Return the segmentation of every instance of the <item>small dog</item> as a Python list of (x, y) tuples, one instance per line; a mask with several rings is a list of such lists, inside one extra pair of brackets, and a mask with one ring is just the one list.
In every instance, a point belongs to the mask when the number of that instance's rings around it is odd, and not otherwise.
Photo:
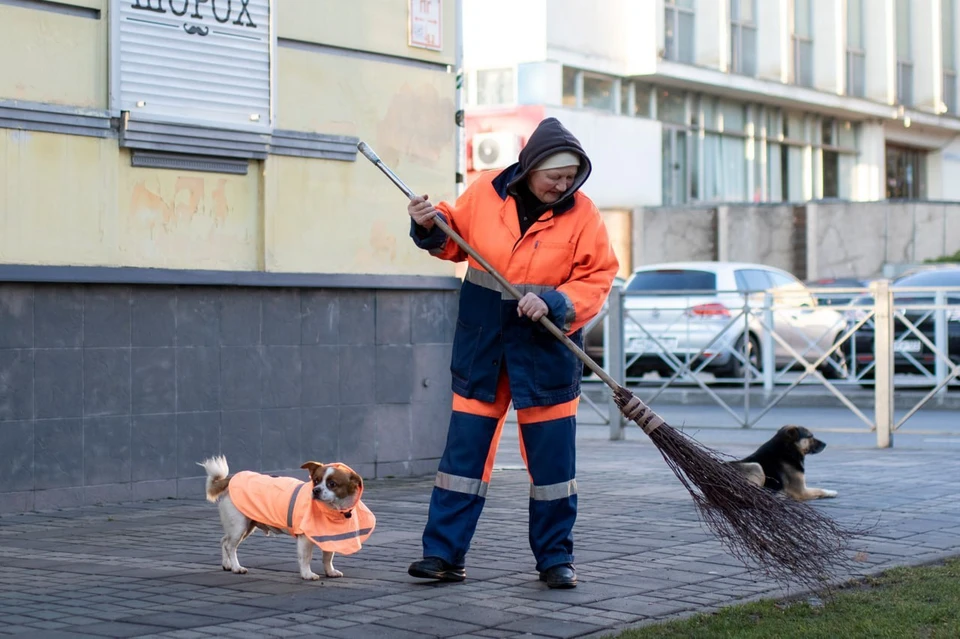
[(287, 533), (296, 536), (300, 575), (303, 580), (317, 580), (321, 577), (312, 571), (311, 564), (314, 544), (321, 548), (324, 573), (329, 578), (343, 577), (343, 573), (334, 568), (333, 559), (336, 552), (350, 554), (357, 551), (375, 528), (375, 517), (361, 500), (363, 482), (358, 474), (343, 464), (323, 464), (311, 460), (300, 467), (309, 471), (310, 479), (306, 483), (290, 477), (277, 477), (249, 471), (241, 471), (231, 476), (225, 456), (217, 456), (199, 463), (206, 471), (206, 500), (217, 503), (224, 534), (221, 541), (223, 569), (239, 574), (248, 573), (237, 558), (237, 546), (257, 528), (267, 535)]
[(801, 501), (836, 497), (838, 493), (834, 490), (807, 487), (805, 481), (804, 459), (806, 455), (819, 453), (827, 446), (824, 442), (814, 437), (813, 433), (805, 427), (794, 425), (787, 425), (780, 428), (775, 435), (763, 444), (751, 455), (732, 463), (755, 485), (776, 491), (782, 491), (792, 498)]

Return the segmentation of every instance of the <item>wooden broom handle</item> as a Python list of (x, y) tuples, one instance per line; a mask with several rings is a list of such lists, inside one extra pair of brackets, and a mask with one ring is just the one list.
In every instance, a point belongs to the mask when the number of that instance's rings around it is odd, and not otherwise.
[[(466, 253), (475, 260), (507, 290), (512, 296), (519, 301), (524, 295), (492, 266), (452, 228), (439, 216), (434, 218), (435, 224)], [(538, 321), (562, 343), (588, 368), (607, 384), (614, 392), (622, 387), (588, 355), (578, 346), (559, 328), (545, 315)], [(411, 200), (419, 197), (388, 167), (383, 163), (377, 155), (366, 143), (361, 141), (358, 145), (358, 150), (377, 167)]]

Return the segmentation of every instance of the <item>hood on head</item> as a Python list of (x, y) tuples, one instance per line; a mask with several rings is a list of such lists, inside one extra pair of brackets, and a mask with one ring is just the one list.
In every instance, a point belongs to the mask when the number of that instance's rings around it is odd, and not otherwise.
[(558, 152), (565, 151), (577, 154), (581, 159), (580, 166), (571, 186), (556, 202), (548, 206), (553, 209), (573, 196), (588, 178), (592, 170), (592, 165), (578, 139), (554, 117), (548, 117), (539, 124), (520, 153), (517, 172), (507, 186), (508, 192), (515, 193), (518, 185), (522, 183), (537, 165), (548, 157)]

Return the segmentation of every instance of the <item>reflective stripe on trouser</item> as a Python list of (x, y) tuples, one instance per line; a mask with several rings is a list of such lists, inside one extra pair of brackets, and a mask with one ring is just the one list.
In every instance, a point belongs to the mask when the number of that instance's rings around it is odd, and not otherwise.
[(575, 467), (575, 444), (577, 399), (559, 405), (518, 410), (521, 452), (531, 478), (529, 509), (529, 542), (537, 563), (537, 570), (542, 571), (559, 564), (573, 563), (573, 528), (577, 513), (577, 489)]
[[(455, 395), (446, 445), (431, 498), (429, 517), (423, 535), (424, 557), (439, 557), (452, 564), (462, 567), (484, 504), (502, 428), (510, 402), (509, 386), (505, 372), (501, 372), (495, 402), (487, 403)], [(560, 405), (517, 410), (521, 433), (521, 451), (531, 479), (529, 535), (531, 548), (537, 560), (537, 569), (541, 571), (555, 565), (572, 562), (572, 529), (576, 518), (577, 502), (575, 474), (575, 418), (578, 399)]]

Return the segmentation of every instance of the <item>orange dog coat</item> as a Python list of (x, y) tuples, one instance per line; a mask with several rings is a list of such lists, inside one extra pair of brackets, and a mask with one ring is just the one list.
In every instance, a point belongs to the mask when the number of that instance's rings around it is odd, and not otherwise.
[[(312, 498), (313, 483), (309, 481), (305, 482), (289, 477), (274, 477), (250, 471), (237, 472), (229, 481), (229, 494), (233, 503), (241, 513), (251, 520), (285, 531), (294, 536), (304, 534), (322, 550), (348, 554), (358, 551), (373, 531), (376, 521), (375, 516), (360, 499), (363, 490), (361, 485), (356, 503), (351, 509), (341, 511)], [(343, 470), (352, 471), (346, 465), (338, 464)]]

